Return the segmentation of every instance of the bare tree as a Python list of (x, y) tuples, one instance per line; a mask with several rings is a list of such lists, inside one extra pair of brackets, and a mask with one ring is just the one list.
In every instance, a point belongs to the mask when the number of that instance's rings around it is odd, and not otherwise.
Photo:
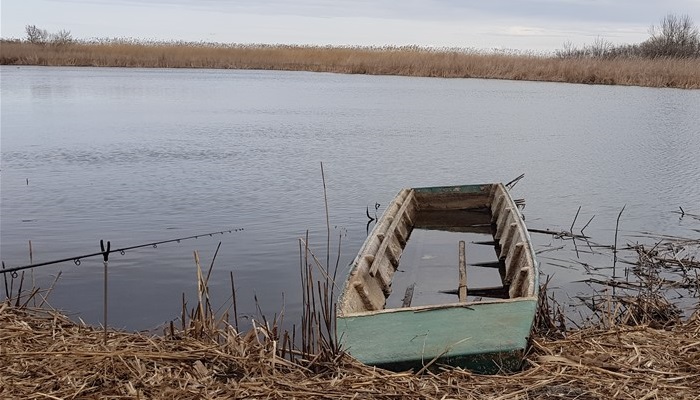
[(690, 16), (686, 15), (679, 16), (673, 14), (669, 14), (663, 18), (658, 26), (652, 26), (649, 31), (651, 37), (642, 45), (643, 51), (645, 56), (656, 57), (691, 57), (700, 55), (700, 32)]
[(26, 25), (25, 29), (26, 35), (26, 41), (33, 44), (45, 44), (49, 37), (49, 33), (45, 29), (41, 29), (33, 25)]
[(565, 41), (562, 46), (562, 48), (555, 51), (555, 55), (559, 58), (564, 58), (562, 59), (570, 58), (574, 58), (579, 56), (579, 50), (575, 47), (571, 41)]
[(56, 45), (59, 46), (69, 44), (73, 42), (73, 38), (71, 32), (67, 30), (59, 30), (58, 32), (50, 35), (50, 40), (52, 45)]
[(613, 47), (612, 43), (603, 38), (598, 36), (591, 45), (587, 46), (587, 52), (591, 57), (596, 58), (604, 58), (610, 55)]

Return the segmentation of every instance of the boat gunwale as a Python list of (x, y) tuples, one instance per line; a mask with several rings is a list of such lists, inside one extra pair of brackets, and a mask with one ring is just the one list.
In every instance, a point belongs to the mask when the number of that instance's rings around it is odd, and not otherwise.
[(463, 303), (450, 303), (394, 308), (388, 308), (377, 310), (350, 313), (346, 313), (342, 315), (338, 315), (338, 318), (353, 318), (367, 316), (371, 316), (381, 314), (399, 312), (425, 312), (435, 310), (454, 308), (472, 308), (472, 307), (484, 304), (499, 304), (526, 301), (537, 301), (538, 299), (537, 295), (531, 296), (503, 299), (495, 299), (479, 301), (474, 301)]
[[(503, 183), (497, 183), (492, 185), (494, 186), (494, 191), (500, 188), (505, 194), (505, 199), (516, 214), (518, 218), (513, 218), (515, 223), (517, 223), (523, 237), (523, 238), (527, 245), (532, 263), (530, 267), (531, 284), (528, 288), (528, 293), (535, 297), (539, 297), (539, 264), (537, 260), (536, 254), (532, 245), (532, 240), (528, 230), (524, 222), (524, 218), (519, 208), (515, 203), (508, 190)], [(514, 242), (510, 246), (515, 246), (518, 244)], [(523, 296), (518, 298), (529, 297), (527, 296)], [(491, 210), (492, 216), (493, 214), (493, 210)]]
[[(352, 262), (337, 303), (337, 318), (347, 318), (373, 315), (390, 312), (412, 311), (417, 312), (456, 307), (469, 307), (480, 304), (495, 304), (507, 302), (537, 299), (539, 291), (539, 267), (529, 233), (524, 223), (522, 215), (506, 187), (501, 183), (483, 183), (478, 184), (425, 187), (411, 187), (401, 189), (387, 207), (363, 243)], [(527, 295), (503, 299), (494, 299), (468, 302), (464, 303), (448, 303), (396, 308), (385, 308), (374, 310), (352, 311), (345, 311), (346, 301), (345, 297), (351, 289), (351, 278), (358, 268), (361, 259), (366, 256), (367, 251), (375, 237), (379, 235), (385, 219), (390, 217), (389, 212), (397, 202), (403, 203), (411, 194), (426, 193), (424, 194), (474, 193), (487, 198), (492, 217), (494, 213), (493, 209), (495, 198), (499, 191), (503, 193), (505, 202), (503, 209), (509, 208), (515, 211), (507, 218), (518, 225), (522, 241), (526, 244), (531, 262), (529, 266), (529, 278), (527, 284)], [(518, 243), (512, 242), (511, 248)]]

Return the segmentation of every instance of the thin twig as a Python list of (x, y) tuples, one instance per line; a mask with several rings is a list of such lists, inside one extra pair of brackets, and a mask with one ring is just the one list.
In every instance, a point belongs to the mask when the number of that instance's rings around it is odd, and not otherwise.
[(325, 265), (326, 267), (326, 271), (328, 274), (328, 269), (330, 265), (330, 228), (329, 213), (326, 184), (324, 170), (323, 166), (323, 162), (320, 163), (323, 186), (324, 201), (327, 232), (327, 253), (326, 251), (327, 260)]
[(234, 279), (234, 276), (233, 271), (230, 271), (230, 278), (232, 294), (233, 311), (234, 315), (234, 325), (237, 333), (240, 333), (239, 326), (238, 318), (237, 305), (237, 297)]
[(46, 293), (38, 307), (40, 308), (44, 305), (53, 289), (56, 283), (62, 274), (62, 271), (59, 271), (54, 280), (46, 292)]
[(519, 181), (525, 177), (525, 174), (523, 173), (514, 179), (504, 185), (509, 189), (512, 189)]
[(574, 218), (571, 225), (569, 233), (570, 231), (573, 235), (573, 228), (574, 226), (581, 209), (581, 206), (579, 206)]
[(617, 257), (618, 247), (617, 243), (618, 243), (619, 222), (622, 214), (626, 206), (627, 205), (623, 205), (623, 206), (619, 213), (617, 217), (616, 224), (615, 236), (614, 241), (614, 245), (613, 254), (614, 258), (613, 269), (613, 278), (617, 277), (616, 276), (616, 269)]
[(595, 217), (595, 215), (593, 215), (580, 231), (582, 235), (586, 235), (584, 233), (584, 231), (587, 227), (592, 221)]

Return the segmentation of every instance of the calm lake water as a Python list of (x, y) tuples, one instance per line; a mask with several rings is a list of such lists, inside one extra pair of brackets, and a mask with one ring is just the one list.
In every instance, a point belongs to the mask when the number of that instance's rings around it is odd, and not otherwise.
[[(646, 231), (698, 238), (698, 222), (672, 213), (680, 208), (700, 215), (700, 91), (469, 79), (443, 79), (263, 71), (1, 67), (1, 258), (8, 267), (29, 264), (28, 242), (32, 242), (34, 263), (98, 252), (100, 239), (110, 240), (113, 248), (237, 228), (243, 231), (135, 250), (110, 256), (110, 325), (128, 329), (149, 329), (179, 316), (183, 291), (190, 305), (196, 302), (196, 273), (193, 251), (198, 250), (207, 269), (221, 240), (211, 279), (212, 303), (225, 306), (231, 293), (228, 271), (234, 271), (241, 315), (255, 315), (254, 295), (265, 315), (285, 311), (286, 319), (295, 321), (300, 311), (299, 240), (309, 230), (311, 247), (321, 260), (326, 258), (325, 214), (320, 162), (324, 165), (332, 234), (332, 261), (341, 237), (340, 277), (366, 236), (366, 208), (380, 203), (379, 213), (402, 187), (508, 181), (525, 172), (513, 194), (528, 201), (524, 211), (529, 228), (569, 229), (579, 205), (578, 230), (595, 215), (585, 232), (601, 243), (613, 243), (617, 213), (626, 205), (620, 224), (621, 241), (634, 242), (638, 232)], [(96, 257), (37, 269), (25, 278), (46, 289), (59, 271), (63, 273), (50, 297), (50, 303), (92, 324), (102, 320), (102, 259)], [(588, 288), (576, 282), (587, 275), (570, 252), (542, 252), (542, 272), (555, 276), (558, 289), (572, 297)], [(552, 237), (532, 234), (540, 251), (560, 246)], [(598, 256), (594, 262), (606, 267), (612, 261)]]

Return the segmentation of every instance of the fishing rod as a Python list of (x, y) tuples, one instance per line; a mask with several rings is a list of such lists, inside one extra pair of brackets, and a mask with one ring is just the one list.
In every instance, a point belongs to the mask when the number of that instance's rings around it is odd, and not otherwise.
[(179, 243), (185, 240), (195, 239), (206, 236), (213, 237), (213, 235), (223, 234), (236, 232), (244, 230), (242, 227), (228, 230), (207, 233), (184, 237), (142, 244), (114, 249), (113, 250), (108, 246), (105, 250), (101, 240), (101, 250), (103, 251), (83, 255), (44, 262), (8, 268), (5, 268), (3, 261), (0, 273), (4, 274), (11, 273), (13, 278), (17, 278), (17, 271), (35, 268), (55, 264), (71, 261), (77, 266), (81, 264), (81, 259), (99, 256), (105, 257), (112, 253), (118, 252), (123, 255), (128, 251), (140, 248), (149, 247), (157, 248), (158, 245), (176, 242)]

